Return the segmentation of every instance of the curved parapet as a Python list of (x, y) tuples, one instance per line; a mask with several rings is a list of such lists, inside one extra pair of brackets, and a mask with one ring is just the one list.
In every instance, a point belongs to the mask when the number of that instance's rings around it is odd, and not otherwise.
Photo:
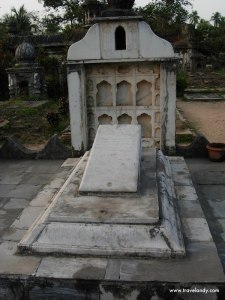
[[(68, 51), (67, 61), (73, 61), (107, 60), (118, 59), (137, 59), (135, 60), (144, 59), (150, 60), (169, 59), (174, 59), (175, 56), (172, 45), (167, 41), (157, 36), (146, 22), (137, 20), (135, 17), (129, 21), (125, 20), (120, 20), (116, 19), (110, 22), (103, 19), (98, 23), (93, 25), (89, 30), (83, 39), (71, 45)], [(117, 29), (122, 28), (125, 32), (123, 47), (118, 47), (119, 40), (118, 42), (117, 39)]]

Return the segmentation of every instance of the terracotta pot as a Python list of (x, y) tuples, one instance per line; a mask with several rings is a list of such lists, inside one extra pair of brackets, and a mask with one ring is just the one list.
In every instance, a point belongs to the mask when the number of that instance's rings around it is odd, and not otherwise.
[(225, 144), (221, 143), (211, 143), (206, 146), (206, 147), (208, 151), (209, 158), (211, 161), (220, 162), (224, 160), (225, 158)]

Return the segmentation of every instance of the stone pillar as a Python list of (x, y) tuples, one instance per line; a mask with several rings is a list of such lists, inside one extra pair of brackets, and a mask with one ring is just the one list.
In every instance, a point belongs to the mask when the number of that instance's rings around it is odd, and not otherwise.
[(10, 98), (12, 98), (16, 96), (17, 94), (17, 87), (16, 76), (13, 74), (8, 73), (8, 80), (9, 92)]
[(161, 64), (161, 117), (161, 148), (163, 152), (170, 155), (175, 154), (175, 146), (176, 124), (176, 64), (173, 62), (169, 62)]
[(87, 129), (86, 110), (86, 106), (83, 100), (85, 97), (85, 90), (84, 85), (85, 87), (84, 78), (84, 68), (79, 66), (74, 67), (68, 67), (68, 73), (67, 77), (68, 83), (69, 103), (70, 111), (71, 136), (71, 140), (75, 153), (79, 155), (83, 153), (87, 148)]

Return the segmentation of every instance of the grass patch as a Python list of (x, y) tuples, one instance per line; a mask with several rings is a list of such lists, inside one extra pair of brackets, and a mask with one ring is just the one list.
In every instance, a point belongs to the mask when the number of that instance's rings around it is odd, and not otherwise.
[(191, 144), (193, 141), (195, 137), (195, 136), (191, 134), (177, 134), (176, 137), (176, 144)]
[(46, 103), (38, 107), (33, 107), (32, 105), (33, 101), (21, 99), (14, 99), (9, 101), (8, 101), (1, 105), (0, 119), (9, 121), (8, 126), (0, 128), (0, 141), (2, 141), (4, 136), (13, 136), (19, 139), (22, 143), (29, 144), (37, 144), (44, 143), (55, 133), (60, 134), (69, 124), (69, 116), (60, 114), (60, 121), (57, 127), (52, 127), (48, 122), (46, 117), (49, 112), (58, 112), (59, 106), (59, 100), (50, 100)]

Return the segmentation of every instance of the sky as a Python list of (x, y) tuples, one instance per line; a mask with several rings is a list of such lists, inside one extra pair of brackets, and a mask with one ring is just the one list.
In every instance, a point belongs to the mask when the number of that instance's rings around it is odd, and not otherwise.
[[(193, 4), (193, 10), (197, 10), (200, 17), (209, 20), (214, 12), (220, 12), (224, 17), (225, 15), (225, 0), (191, 0)], [(44, 14), (44, 9), (42, 4), (38, 3), (38, 0), (0, 0), (0, 16), (1, 18), (4, 14), (9, 13), (11, 8), (14, 7), (17, 9), (24, 4), (26, 9), (29, 11), (36, 11), (41, 13), (41, 15)], [(136, 6), (143, 6), (152, 1), (150, 0), (135, 0)]]

